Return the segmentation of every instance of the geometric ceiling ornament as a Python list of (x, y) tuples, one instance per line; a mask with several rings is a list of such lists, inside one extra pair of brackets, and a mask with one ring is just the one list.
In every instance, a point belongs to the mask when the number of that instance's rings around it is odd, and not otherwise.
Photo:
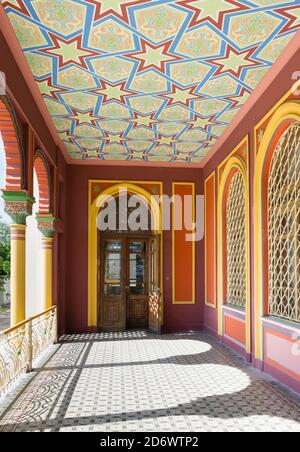
[(207, 156), (213, 146), (300, 28), (300, 1), (288, 0), (47, 0), (46, 8), (44, 0), (14, 0), (2, 2), (56, 128), (71, 159), (77, 160), (164, 162), (198, 163)]

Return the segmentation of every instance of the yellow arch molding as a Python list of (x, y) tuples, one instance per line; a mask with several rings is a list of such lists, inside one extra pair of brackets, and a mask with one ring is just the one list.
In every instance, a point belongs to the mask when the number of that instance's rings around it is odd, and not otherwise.
[(264, 315), (263, 282), (263, 242), (262, 227), (263, 223), (262, 204), (262, 179), (264, 168), (265, 159), (274, 135), (282, 123), (287, 120), (291, 120), (300, 121), (300, 102), (294, 101), (290, 101), (280, 106), (273, 115), (266, 129), (255, 160), (254, 189), (254, 236), (255, 258), (255, 271), (254, 275), (255, 285), (255, 356), (257, 360), (263, 360), (263, 327), (262, 320)]
[(91, 206), (89, 198), (89, 218), (88, 229), (89, 233), (88, 246), (88, 327), (97, 327), (97, 257), (98, 259), (97, 244), (98, 239), (97, 230), (97, 217), (99, 210), (108, 198), (118, 195), (122, 190), (127, 189), (128, 192), (135, 194), (143, 198), (149, 205), (153, 214), (155, 229), (154, 227), (154, 232), (158, 234), (162, 234), (162, 213), (159, 205), (151, 194), (141, 187), (131, 183), (123, 182), (112, 186), (103, 191), (94, 201)]
[(222, 337), (224, 332), (223, 321), (224, 289), (224, 281), (223, 270), (224, 266), (223, 251), (223, 209), (224, 189), (230, 173), (234, 169), (238, 170), (242, 175), (245, 188), (246, 223), (246, 272), (247, 276), (246, 289), (247, 296), (246, 309), (246, 352), (251, 354), (251, 309), (250, 286), (250, 221), (249, 198), (249, 178), (247, 168), (243, 159), (237, 156), (233, 156), (228, 161), (223, 172), (219, 188), (217, 213), (218, 217), (218, 334)]

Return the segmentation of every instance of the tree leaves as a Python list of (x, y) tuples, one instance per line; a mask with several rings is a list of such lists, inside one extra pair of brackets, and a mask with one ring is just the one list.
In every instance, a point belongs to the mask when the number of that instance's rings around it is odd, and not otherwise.
[(4, 280), (10, 278), (10, 230), (9, 226), (2, 221), (0, 216), (0, 291), (3, 291), (3, 286)]

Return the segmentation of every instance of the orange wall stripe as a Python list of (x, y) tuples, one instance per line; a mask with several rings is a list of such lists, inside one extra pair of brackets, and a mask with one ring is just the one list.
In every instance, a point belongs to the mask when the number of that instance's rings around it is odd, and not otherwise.
[(211, 307), (216, 307), (216, 175), (214, 171), (205, 181), (205, 304)]
[(246, 333), (245, 322), (242, 320), (237, 319), (227, 315), (225, 315), (224, 318), (224, 330), (225, 336), (229, 337), (233, 339), (239, 343), (244, 346), (246, 345)]
[(183, 226), (181, 230), (175, 230), (175, 221), (179, 216), (180, 211), (178, 203), (175, 202), (173, 206), (172, 237), (172, 250), (173, 286), (173, 304), (195, 304), (195, 241), (186, 241), (186, 235), (192, 233), (192, 231), (188, 230), (189, 224), (184, 226), (184, 217), (190, 212), (185, 212), (184, 203), (184, 196), (193, 196), (193, 212), (191, 212), (191, 216), (188, 220), (189, 223), (195, 223), (195, 183), (173, 183), (173, 196), (178, 195), (182, 201), (182, 222)]

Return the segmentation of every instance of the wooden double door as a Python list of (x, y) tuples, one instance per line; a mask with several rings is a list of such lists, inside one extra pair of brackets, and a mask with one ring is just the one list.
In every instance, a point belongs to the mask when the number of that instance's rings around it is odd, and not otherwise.
[(99, 326), (102, 331), (123, 331), (127, 329), (150, 329), (158, 333), (160, 332), (161, 317), (160, 310), (160, 238), (156, 236), (152, 237), (109, 235), (104, 234), (100, 241), (99, 282)]

